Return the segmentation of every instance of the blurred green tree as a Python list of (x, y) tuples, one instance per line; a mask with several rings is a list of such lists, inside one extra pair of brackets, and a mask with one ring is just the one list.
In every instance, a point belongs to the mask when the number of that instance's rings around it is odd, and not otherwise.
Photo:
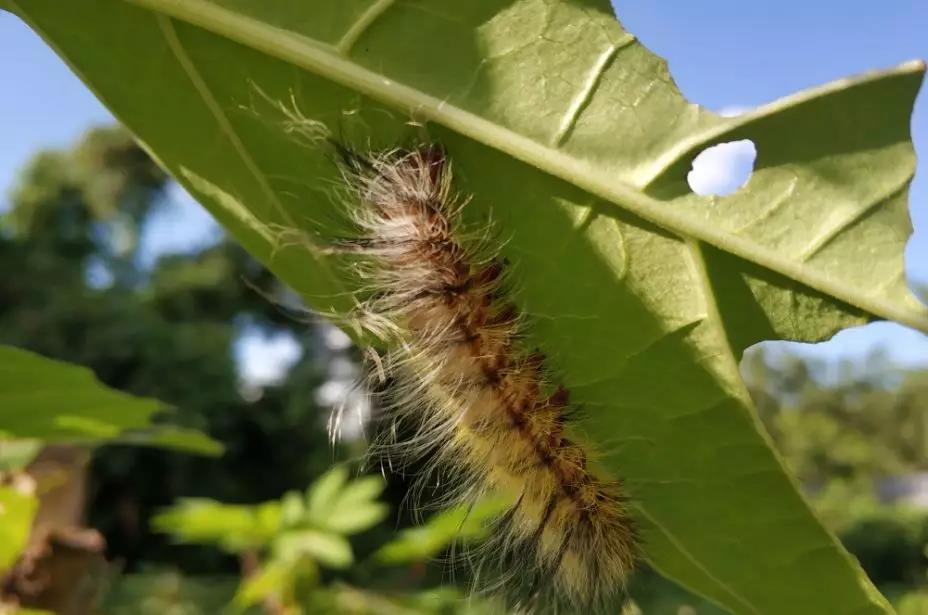
[[(150, 514), (180, 496), (204, 496), (238, 503), (274, 499), (289, 489), (302, 488), (328, 467), (333, 458), (324, 433), (324, 415), (313, 394), (325, 379), (329, 355), (319, 326), (301, 321), (266, 297), (283, 297), (287, 293), (261, 265), (225, 239), (193, 254), (163, 256), (147, 267), (140, 238), (153, 215), (168, 205), (168, 177), (121, 127), (91, 129), (71, 151), (41, 151), (26, 167), (13, 191), (0, 233), (0, 341), (91, 367), (106, 384), (129, 392), (156, 397), (178, 407), (178, 422), (203, 429), (227, 445), (227, 452), (220, 460), (130, 447), (105, 447), (94, 454), (89, 521), (106, 535), (109, 553), (133, 570), (143, 562), (172, 561), (194, 570), (215, 571), (231, 568), (233, 562), (208, 549), (175, 547), (147, 528)], [(291, 334), (301, 347), (302, 357), (281, 383), (245, 392), (237, 370), (232, 348), (246, 326), (271, 334)]]
[(894, 364), (882, 351), (875, 351), (862, 362), (848, 360), (837, 365), (827, 365), (787, 351), (756, 349), (746, 355), (742, 367), (760, 415), (790, 471), (798, 478), (821, 517), (862, 564), (870, 577), (891, 597), (909, 592), (906, 603), (923, 604), (916, 594), (928, 594), (928, 456), (928, 370), (905, 370)]

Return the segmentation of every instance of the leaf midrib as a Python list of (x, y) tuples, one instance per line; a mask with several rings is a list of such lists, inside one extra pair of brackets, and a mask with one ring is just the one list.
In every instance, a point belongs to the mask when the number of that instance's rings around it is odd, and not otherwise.
[[(300, 67), (386, 104), (409, 110), (416, 118), (433, 121), (581, 188), (623, 209), (670, 231), (684, 239), (692, 238), (796, 280), (811, 288), (875, 315), (928, 332), (928, 309), (917, 311), (871, 296), (862, 296), (834, 279), (750, 241), (680, 214), (672, 207), (623, 182), (610, 179), (607, 183), (587, 164), (454, 105), (362, 67), (339, 53), (335, 47), (265, 23), (202, 0), (123, 0), (131, 4), (184, 21)], [(910, 61), (889, 72), (843, 81), (844, 85), (916, 72), (924, 69), (924, 63)]]

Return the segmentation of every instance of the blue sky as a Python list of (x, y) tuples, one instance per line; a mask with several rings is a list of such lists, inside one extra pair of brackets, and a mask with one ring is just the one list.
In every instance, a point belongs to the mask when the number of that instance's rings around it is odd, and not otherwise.
[[(803, 88), (875, 68), (887, 67), (915, 58), (928, 59), (928, 3), (923, 0), (900, 0), (878, 3), (871, 0), (750, 2), (743, 0), (617, 0), (617, 11), (625, 26), (654, 51), (667, 59), (674, 76), (687, 98), (717, 111), (727, 112), (761, 104)], [(0, 99), (0, 193), (6, 194), (19, 168), (38, 147), (70, 145), (87, 126), (111, 120), (108, 113), (40, 40), (12, 16), (0, 11), (0, 78), (4, 82)], [(928, 338), (898, 326), (884, 323), (843, 332), (830, 342), (806, 351), (819, 357), (863, 356), (875, 346), (885, 346), (900, 363), (928, 365)], [(909, 278), (928, 285), (928, 95), (921, 93), (912, 123), (916, 150), (922, 153), (911, 194), (910, 207), (916, 231), (905, 252)], [(179, 190), (173, 206), (154, 222), (145, 237), (150, 252), (177, 251), (203, 243), (204, 233), (215, 233), (207, 215)], [(730, 152), (731, 168), (743, 167), (750, 157), (743, 149)]]

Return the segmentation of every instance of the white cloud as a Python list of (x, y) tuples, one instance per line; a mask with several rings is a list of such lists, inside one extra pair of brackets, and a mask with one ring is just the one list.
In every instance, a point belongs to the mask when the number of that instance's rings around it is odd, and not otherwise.
[(692, 190), (699, 195), (727, 195), (735, 192), (745, 184), (750, 177), (756, 157), (756, 149), (753, 142), (748, 139), (715, 145), (704, 150), (693, 160), (692, 169), (687, 176), (687, 180)]
[(256, 328), (247, 328), (235, 344), (235, 353), (239, 370), (239, 375), (244, 384), (249, 387), (258, 387), (273, 384), (281, 381), (290, 369), (302, 356), (302, 349), (292, 335), (285, 333), (268, 335)]
[(335, 352), (347, 350), (352, 344), (352, 340), (340, 329), (331, 324), (325, 323), (322, 330), (322, 335), (324, 343), (329, 350)]
[(735, 117), (743, 114), (747, 112), (752, 110), (752, 108), (747, 106), (741, 105), (730, 105), (720, 108), (716, 113), (721, 116), (726, 117)]

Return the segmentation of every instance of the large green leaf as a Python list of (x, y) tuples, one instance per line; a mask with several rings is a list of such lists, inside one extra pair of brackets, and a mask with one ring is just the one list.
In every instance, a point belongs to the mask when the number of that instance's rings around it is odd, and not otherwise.
[[(445, 144), (455, 162), (457, 189), (475, 195), (467, 214), (475, 219), (492, 215), (518, 278), (517, 301), (533, 318), (532, 334), (586, 411), (581, 427), (600, 442), (600, 463), (625, 481), (643, 527), (647, 558), (662, 573), (740, 614), (886, 613), (891, 608), (810, 513), (758, 427), (736, 364), (744, 347), (763, 339), (822, 340), (846, 326), (885, 317), (928, 331), (928, 314), (905, 287), (901, 250), (910, 231), (905, 199), (915, 164), (908, 129), (910, 109), (925, 68), (920, 62), (832, 84), (772, 103), (736, 118), (722, 118), (683, 100), (662, 62), (617, 24), (604, 0), (315, 0), (81, 0), (3, 0), (57, 50), (103, 101), (242, 243), (322, 311), (350, 306), (349, 285), (308, 242), (285, 241), (280, 228), (325, 234), (337, 225), (329, 188), (338, 177), (315, 137), (324, 129), (355, 143), (390, 146), (428, 136)], [(751, 138), (759, 152), (751, 182), (730, 197), (698, 197), (687, 188), (686, 174), (693, 157), (711, 144)]]
[(0, 346), (0, 441), (12, 440), (20, 444), (31, 441), (90, 443), (122, 443), (170, 448), (208, 455), (216, 455), (222, 452), (222, 445), (198, 431), (177, 426), (151, 424), (153, 415), (167, 408), (157, 400), (136, 397), (106, 387), (86, 368), (46, 358), (34, 353), (10, 346)]

